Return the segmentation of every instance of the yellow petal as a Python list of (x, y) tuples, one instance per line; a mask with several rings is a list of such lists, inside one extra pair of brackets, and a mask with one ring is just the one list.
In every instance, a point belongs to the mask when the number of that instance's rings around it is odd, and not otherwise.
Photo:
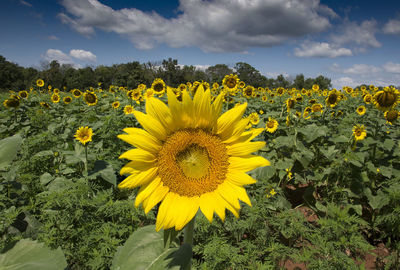
[(145, 185), (141, 187), (136, 197), (135, 202), (135, 207), (138, 207), (143, 201), (145, 199), (151, 195), (154, 191), (155, 190), (161, 185), (160, 183), (161, 179), (158, 177), (157, 176), (154, 180)]
[(147, 197), (143, 203), (144, 210), (146, 214), (157, 204), (164, 199), (166, 195), (169, 191), (169, 189), (167, 186), (161, 185), (148, 197)]
[(139, 148), (134, 148), (136, 149), (131, 149), (125, 152), (119, 156), (119, 159), (137, 160), (139, 161), (148, 162), (152, 162), (156, 160), (155, 156), (152, 153)]
[(259, 141), (255, 142), (250, 142), (238, 143), (227, 146), (227, 154), (230, 156), (245, 156), (257, 151), (265, 146), (265, 141)]
[(251, 202), (247, 194), (245, 189), (242, 187), (237, 186), (233, 184), (228, 181), (226, 181), (228, 185), (232, 186), (231, 187), (234, 191), (240, 200), (249, 205), (250, 206), (251, 206)]
[(239, 203), (237, 193), (236, 195), (235, 191), (227, 181), (225, 181), (225, 182), (219, 185), (217, 189), (217, 190), (221, 196), (222, 197), (230, 204), (234, 207), (236, 208), (240, 208), (240, 204)]
[(158, 139), (162, 141), (166, 139), (167, 135), (166, 129), (160, 124), (161, 123), (151, 116), (143, 113), (139, 111), (133, 111), (134, 115), (137, 120), (142, 126), (142, 127), (152, 135)]
[(128, 177), (117, 186), (120, 188), (134, 188), (138, 186), (143, 185), (150, 182), (151, 181), (157, 176), (158, 169), (157, 167), (153, 167), (148, 170), (132, 175)]
[(209, 198), (211, 195), (212, 197), (212, 193), (205, 193), (200, 196), (200, 208), (205, 217), (210, 221), (208, 222), (212, 222), (213, 218), (214, 208), (214, 206)]
[(175, 194), (171, 192), (169, 192), (165, 197), (160, 206), (158, 212), (156, 222), (156, 231), (158, 231), (162, 228), (165, 227), (165, 222), (167, 219), (168, 209), (170, 208), (172, 201), (175, 196)]
[(161, 149), (161, 142), (153, 136), (151, 135), (146, 131), (142, 129), (134, 128), (127, 128), (123, 130), (129, 134), (124, 134), (118, 135), (118, 139), (119, 138), (130, 144), (134, 146), (155, 154), (159, 152)]
[(198, 210), (199, 206), (199, 197), (197, 196), (192, 197), (180, 196), (179, 195), (175, 198), (177, 199), (177, 204), (176, 202), (177, 207), (175, 209), (176, 217), (174, 227), (175, 225), (175, 230), (180, 230), (194, 217)]
[(240, 136), (240, 137), (230, 143), (231, 145), (237, 143), (241, 143), (250, 141), (256, 137), (264, 131), (264, 128), (258, 128), (254, 129), (251, 129), (253, 130), (243, 132)]
[(245, 172), (247, 172), (259, 167), (268, 166), (270, 165), (270, 162), (263, 157), (254, 155), (247, 155), (249, 156), (242, 157), (238, 157), (232, 156), (234, 157), (229, 157), (228, 162), (230, 163), (229, 170), (237, 170)]
[(221, 138), (225, 144), (228, 144), (233, 142), (237, 140), (242, 134), (246, 128), (248, 124), (249, 120), (248, 118), (245, 118), (240, 120), (235, 124), (233, 125), (222, 134), (221, 133)]
[(241, 119), (243, 114), (246, 109), (248, 103), (244, 103), (227, 111), (219, 117), (217, 123), (218, 129), (217, 134), (223, 134), (227, 132), (225, 131), (231, 129), (231, 126)]
[(255, 182), (257, 181), (243, 171), (229, 169), (226, 175), (226, 179), (232, 183), (236, 185), (241, 186), (245, 185), (257, 183)]
[(167, 105), (163, 102), (157, 98), (151, 97), (146, 100), (146, 113), (148, 114), (159, 121), (167, 131), (170, 131), (171, 124), (172, 122), (172, 118), (171, 113)]

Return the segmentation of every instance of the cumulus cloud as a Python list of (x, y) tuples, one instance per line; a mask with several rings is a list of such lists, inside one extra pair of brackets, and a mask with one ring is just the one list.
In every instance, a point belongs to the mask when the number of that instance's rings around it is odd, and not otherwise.
[(252, 46), (265, 47), (277, 45), (291, 38), (296, 38), (326, 30), (331, 25), (328, 18), (337, 16), (333, 10), (319, 3), (319, 0), (253, 0), (249, 1), (237, 0), (180, 0), (179, 13), (175, 18), (168, 19), (155, 12), (146, 12), (133, 8), (116, 10), (95, 0), (62, 0), (62, 4), (65, 8), (66, 12), (58, 15), (62, 22), (68, 25), (81, 34), (88, 36), (93, 35), (97, 29), (118, 34), (129, 39), (138, 49), (151, 49), (159, 43), (165, 43), (172, 47), (196, 46), (205, 51), (219, 52), (232, 51), (241, 52)]
[(335, 34), (331, 35), (331, 39), (333, 43), (340, 45), (349, 44), (355, 44), (359, 46), (361, 50), (366, 47), (372, 47), (376, 48), (381, 47), (381, 43), (376, 39), (375, 34), (378, 31), (377, 26), (377, 22), (373, 19), (371, 20), (366, 20), (359, 24), (355, 22), (347, 21), (343, 24)]
[(385, 64), (384, 63), (383, 67), (386, 72), (400, 74), (400, 63), (397, 63), (389, 62)]
[(390, 20), (384, 25), (383, 30), (383, 32), (387, 34), (395, 34), (400, 35), (400, 20), (398, 20), (392, 19), (394, 20)]
[(60, 50), (56, 49), (48, 49), (43, 57), (44, 59), (45, 60), (50, 62), (54, 60), (55, 60), (61, 64), (69, 64), (73, 65), (74, 63), (70, 56), (66, 54)]
[(361, 84), (353, 79), (354, 78), (349, 77), (345, 76), (347, 77), (342, 77), (332, 80), (332, 86), (335, 88), (339, 89), (343, 87), (344, 86), (354, 87), (358, 85), (360, 85)]
[(325, 42), (305, 42), (299, 46), (301, 47), (299, 48), (295, 48), (294, 53), (295, 56), (300, 57), (324, 57), (333, 58), (341, 56), (350, 56), (352, 55), (352, 51), (350, 49), (338, 47)]
[(82, 61), (95, 62), (97, 61), (97, 57), (92, 52), (78, 49), (72, 49), (69, 54), (73, 57)]

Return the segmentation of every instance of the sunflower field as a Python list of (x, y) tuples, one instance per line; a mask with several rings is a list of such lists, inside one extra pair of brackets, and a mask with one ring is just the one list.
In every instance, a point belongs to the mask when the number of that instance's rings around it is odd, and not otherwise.
[(220, 83), (186, 82), (173, 89), (158, 78), (149, 86), (142, 84), (133, 89), (120, 86), (101, 87), (86, 89), (55, 89), (39, 78), (29, 91), (13, 91), (1, 94), (0, 127), (0, 269), (400, 269), (400, 140), (399, 117), (400, 91), (392, 86), (331, 89), (321, 89), (315, 84), (311, 89), (255, 88), (231, 74)]

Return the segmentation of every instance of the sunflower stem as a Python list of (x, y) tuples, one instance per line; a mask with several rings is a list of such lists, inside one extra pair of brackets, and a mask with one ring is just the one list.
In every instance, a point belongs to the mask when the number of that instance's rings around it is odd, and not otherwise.
[[(194, 231), (195, 217), (193, 217), (193, 219), (185, 226), (184, 231), (184, 243), (186, 244), (190, 244), (192, 247), (193, 245), (193, 239)], [(186, 270), (190, 270), (191, 268), (191, 261), (190, 261), (186, 269)]]
[(85, 164), (84, 162), (85, 167), (85, 171), (87, 174), (88, 170), (88, 158), (87, 145), (85, 145), (84, 149), (85, 147)]

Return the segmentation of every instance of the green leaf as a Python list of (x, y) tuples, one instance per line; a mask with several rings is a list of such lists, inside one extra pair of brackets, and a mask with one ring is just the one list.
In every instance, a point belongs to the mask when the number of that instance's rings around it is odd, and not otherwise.
[(331, 160), (335, 157), (336, 153), (340, 150), (335, 149), (335, 146), (333, 145), (331, 146), (329, 146), (327, 150), (322, 151), (323, 155), (329, 160)]
[(320, 137), (325, 136), (327, 135), (328, 129), (326, 126), (317, 126), (316, 124), (312, 124), (305, 127), (298, 129), (298, 132), (302, 133), (305, 137), (306, 141), (309, 143), (313, 142), (315, 140)]
[(22, 141), (22, 137), (18, 134), (15, 135), (1, 140), (0, 141), (0, 169), (4, 169), (7, 166), (11, 164), (11, 163), (15, 158), (20, 148)]
[(49, 156), (53, 156), (54, 152), (53, 154), (53, 151), (49, 150), (43, 150), (45, 151), (41, 151), (35, 154), (34, 157), (40, 157)]
[(94, 180), (97, 176), (100, 176), (101, 178), (115, 186), (117, 178), (116, 179), (116, 174), (112, 166), (105, 161), (101, 160), (96, 160), (94, 166), (94, 170), (90, 172), (89, 177)]
[(369, 188), (364, 189), (364, 193), (366, 196), (368, 200), (368, 202), (372, 209), (374, 210), (378, 209), (378, 210), (387, 205), (390, 201), (389, 197), (384, 193), (380, 190), (379, 189), (376, 196), (374, 196)]
[(28, 239), (22, 239), (10, 250), (4, 254), (0, 254), (0, 270), (23, 270), (27, 269), (32, 270), (50, 270), (63, 269), (67, 267), (67, 263), (64, 255), (61, 249), (53, 250), (47, 247), (42, 243)]
[(343, 135), (341, 135), (339, 136), (330, 138), (329, 140), (335, 143), (345, 143), (349, 142), (349, 138)]
[(385, 150), (391, 151), (393, 147), (395, 144), (394, 140), (390, 139), (386, 139), (382, 145)]
[(44, 172), (44, 174), (40, 176), (40, 181), (41, 185), (45, 186), (46, 185), (53, 179), (53, 176), (50, 174), (46, 172), (45, 174)]
[(128, 239), (123, 247), (119, 247), (113, 259), (111, 270), (128, 270), (145, 269), (149, 270), (164, 269), (185, 269), (190, 263), (192, 255), (192, 250), (190, 245), (185, 244), (179, 248), (164, 248), (163, 232), (156, 232), (154, 224), (137, 229)]

